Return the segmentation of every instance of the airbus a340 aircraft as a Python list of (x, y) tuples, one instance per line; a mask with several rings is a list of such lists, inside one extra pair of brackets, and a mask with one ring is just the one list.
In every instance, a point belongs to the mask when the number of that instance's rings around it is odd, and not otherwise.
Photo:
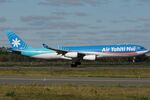
[(29, 46), (19, 37), (13, 32), (6, 32), (6, 34), (8, 38), (9, 42), (11, 46), (11, 49), (9, 49), (13, 52), (18, 53), (22, 55), (27, 56), (34, 58), (49, 59), (63, 59), (72, 60), (72, 64), (71, 65), (72, 67), (76, 67), (81, 64), (81, 61), (84, 60), (95, 60), (99, 58), (106, 57), (134, 57), (142, 55), (144, 55), (150, 52), (150, 51), (141, 46), (137, 45), (125, 44), (127, 45), (109, 45), (91, 46), (82, 46), (64, 47), (52, 48), (48, 46), (45, 44), (43, 44), (43, 48), (34, 48)]

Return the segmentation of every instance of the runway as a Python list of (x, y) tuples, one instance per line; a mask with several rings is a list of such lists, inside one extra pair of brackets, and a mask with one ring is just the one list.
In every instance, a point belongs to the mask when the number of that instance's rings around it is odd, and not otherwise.
[(96, 85), (114, 85), (131, 86), (138, 86), (136, 85), (143, 86), (150, 86), (150, 78), (106, 78), (90, 77), (86, 78), (84, 77), (78, 78), (80, 77), (67, 77), (59, 78), (61, 77), (57, 78), (43, 77), (33, 77), (17, 76), (0, 76), (0, 84), (6, 84), (4, 83), (9, 84), (35, 84), (33, 83), (38, 84), (78, 84), (93, 85), (91, 84)]

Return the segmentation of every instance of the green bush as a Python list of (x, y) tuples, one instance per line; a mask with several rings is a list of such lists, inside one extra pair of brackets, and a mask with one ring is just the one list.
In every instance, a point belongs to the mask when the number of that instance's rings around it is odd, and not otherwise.
[(9, 91), (11, 92), (7, 92), (5, 95), (5, 96), (12, 97), (16, 97), (16, 93), (13, 91)]

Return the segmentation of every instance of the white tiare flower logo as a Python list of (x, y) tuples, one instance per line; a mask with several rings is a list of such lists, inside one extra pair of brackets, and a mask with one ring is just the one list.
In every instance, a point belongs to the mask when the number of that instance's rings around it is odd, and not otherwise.
[(21, 41), (16, 38), (12, 40), (12, 43), (13, 47), (18, 47), (20, 44), (21, 46), (20, 42)]

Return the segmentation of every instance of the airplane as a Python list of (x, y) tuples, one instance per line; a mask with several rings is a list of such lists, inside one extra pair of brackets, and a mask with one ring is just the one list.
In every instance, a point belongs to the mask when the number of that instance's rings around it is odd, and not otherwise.
[(72, 60), (71, 67), (76, 67), (79, 65), (81, 65), (81, 61), (84, 60), (88, 60), (93, 61), (100, 58), (107, 57), (133, 57), (145, 55), (145, 54), (150, 53), (150, 51), (144, 48), (143, 46), (131, 44), (126, 44), (108, 45), (88, 46), (63, 46), (56, 48), (52, 48), (45, 44), (43, 44), (43, 48), (34, 48), (28, 45), (18, 36), (13, 32), (9, 31), (5, 33), (7, 34), (8, 40), (11, 47), (9, 50), (12, 52), (25, 56), (32, 57), (32, 58), (49, 59), (61, 59)]

